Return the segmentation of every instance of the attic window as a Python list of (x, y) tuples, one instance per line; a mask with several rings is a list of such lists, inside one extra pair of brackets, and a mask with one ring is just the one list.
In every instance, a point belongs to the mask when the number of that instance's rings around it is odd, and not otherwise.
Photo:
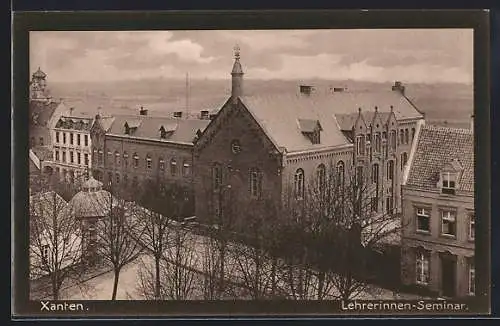
[(163, 139), (165, 139), (167, 135), (167, 133), (164, 127), (162, 125), (159, 131), (160, 131), (160, 137)]
[(457, 173), (449, 172), (443, 172), (441, 176), (442, 178), (442, 193), (445, 194), (450, 194), (454, 195), (456, 190), (456, 185)]
[(322, 130), (322, 128), (318, 120), (303, 119), (299, 119), (298, 122), (299, 128), (302, 133), (303, 134), (307, 137), (308, 137), (312, 144), (320, 144), (320, 134)]

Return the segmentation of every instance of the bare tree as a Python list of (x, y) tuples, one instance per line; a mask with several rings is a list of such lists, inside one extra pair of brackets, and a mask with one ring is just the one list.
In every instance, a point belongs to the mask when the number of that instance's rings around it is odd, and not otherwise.
[(52, 183), (48, 183), (36, 194), (30, 196), (30, 273), (32, 279), (48, 277), (50, 284), (50, 294), (53, 300), (60, 299), (60, 292), (64, 282), (71, 280), (78, 284), (81, 280), (83, 270), (80, 265), (82, 254), (81, 228), (79, 224), (68, 207), (66, 201), (53, 190)]
[(142, 248), (140, 242), (136, 239), (141, 239), (143, 235), (144, 230), (135, 213), (138, 209), (134, 209), (135, 204), (114, 196), (110, 191), (108, 203), (108, 216), (97, 221), (97, 252), (102, 259), (113, 267), (114, 279), (112, 295), (112, 300), (116, 300), (117, 291), (120, 273), (123, 267), (137, 258)]

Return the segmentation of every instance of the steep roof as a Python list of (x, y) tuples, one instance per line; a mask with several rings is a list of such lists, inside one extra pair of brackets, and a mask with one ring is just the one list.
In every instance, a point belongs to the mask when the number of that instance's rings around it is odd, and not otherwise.
[[(377, 105), (379, 113), (385, 115), (389, 113), (392, 105), (396, 119), (419, 118), (424, 118), (407, 99), (397, 91), (364, 92), (339, 92), (331, 94), (319, 94), (307, 96), (300, 94), (261, 96), (240, 96), (241, 101), (254, 116), (271, 139), (275, 141), (277, 146), (284, 147), (290, 152), (323, 147), (336, 146), (350, 143), (341, 131), (353, 124), (351, 114), (357, 116), (359, 107), (367, 111), (373, 111)], [(301, 133), (298, 124), (298, 119), (318, 120), (323, 130), (321, 138), (321, 144), (311, 144), (310, 140)]]
[(451, 165), (463, 168), (458, 185), (460, 190), (470, 192), (474, 192), (474, 140), (473, 133), (470, 129), (449, 128), (433, 126), (424, 126), (418, 139), (414, 158), (410, 170), (407, 185), (430, 190), (435, 190), (440, 178), (440, 173), (446, 166)]
[(88, 117), (68, 116), (61, 116), (57, 122), (55, 127), (57, 128), (66, 129), (76, 130), (89, 131), (92, 125), (93, 119)]
[[(359, 111), (358, 113), (339, 114), (335, 114), (338, 124), (342, 131), (351, 131), (359, 115)], [(366, 124), (369, 126), (372, 122), (375, 116), (375, 111), (362, 111), (361, 114)], [(388, 121), (391, 112), (377, 112), (378, 115), (382, 121), (384, 123)]]
[[(141, 138), (158, 141), (164, 141), (186, 143), (192, 144), (198, 130), (203, 131), (209, 123), (209, 120), (191, 119), (180, 119), (152, 116), (130, 115), (116, 115), (107, 134), (133, 138)], [(125, 122), (131, 127), (133, 126), (136, 129), (129, 135), (125, 134)], [(161, 138), (160, 130), (162, 126), (166, 131), (170, 131), (165, 139)], [(172, 126), (176, 126), (175, 130)]]
[(100, 189), (102, 190), (87, 191), (89, 190), (83, 190), (79, 192), (70, 200), (68, 204), (68, 208), (73, 216), (77, 218), (96, 217), (104, 217), (109, 215), (111, 194), (108, 191)]
[(29, 101), (29, 110), (31, 121), (30, 119), (30, 124), (40, 126), (47, 126), (47, 125), (59, 104), (59, 103), (51, 101), (50, 102), (40, 101)]

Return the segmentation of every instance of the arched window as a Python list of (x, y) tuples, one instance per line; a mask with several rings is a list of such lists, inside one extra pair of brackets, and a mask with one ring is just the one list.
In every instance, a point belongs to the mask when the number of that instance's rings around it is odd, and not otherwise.
[(377, 184), (378, 186), (379, 178), (379, 165), (376, 163), (372, 165), (372, 183)]
[(160, 156), (158, 163), (159, 170), (163, 172), (164, 170), (165, 172), (165, 162), (163, 158), (161, 157)]
[(375, 150), (376, 152), (380, 152), (381, 148), (381, 136), (379, 132), (378, 131), (375, 135), (375, 140), (374, 138), (375, 144)]
[(115, 159), (114, 163), (117, 165), (121, 164), (120, 163), (120, 153), (117, 151), (115, 151)]
[(251, 168), (249, 172), (249, 190), (251, 197), (256, 198), (260, 198), (261, 196), (262, 184), (262, 177), (260, 171), (256, 168)]
[(139, 155), (138, 157), (137, 153), (134, 153), (133, 157), (134, 163), (134, 168), (138, 168), (139, 166)]
[(356, 142), (357, 154), (360, 155), (364, 155), (365, 153), (365, 136), (363, 135), (361, 135), (356, 137)]
[(126, 169), (128, 166), (128, 153), (125, 151), (123, 154), (123, 162)]
[(297, 169), (294, 177), (294, 181), (295, 197), (299, 199), (302, 199), (304, 196), (304, 172), (301, 168)]
[(326, 185), (326, 168), (324, 164), (320, 164), (317, 168), (316, 175), (319, 193), (322, 194), (324, 193)]
[(407, 153), (405, 152), (404, 151), (401, 155), (401, 170), (403, 170), (407, 162), (408, 156), (407, 158)]
[(147, 154), (146, 159), (146, 165), (147, 169), (152, 169), (152, 160), (150, 154)]
[(389, 160), (387, 164), (387, 180), (393, 180), (394, 176), (394, 160)]
[(213, 189), (216, 190), (220, 188), (222, 184), (222, 169), (220, 165), (216, 163), (212, 168), (212, 181)]
[(336, 174), (337, 184), (342, 187), (344, 186), (345, 176), (345, 165), (343, 161), (339, 161), (337, 164), (336, 169)]
[(396, 137), (397, 137), (396, 135), (396, 131), (394, 129), (392, 132), (391, 130), (390, 137), (390, 141), (391, 147), (394, 151), (396, 149), (397, 141)]
[(176, 158), (172, 158), (170, 162), (170, 167), (172, 176), (175, 176), (177, 173), (177, 163), (175, 159)]
[(183, 164), (182, 168), (183, 170), (183, 175), (184, 177), (188, 177), (189, 176), (191, 172), (190, 163), (188, 161), (184, 161)]
[(404, 130), (402, 129), (400, 129), (400, 144), (404, 144), (405, 143), (404, 140)]

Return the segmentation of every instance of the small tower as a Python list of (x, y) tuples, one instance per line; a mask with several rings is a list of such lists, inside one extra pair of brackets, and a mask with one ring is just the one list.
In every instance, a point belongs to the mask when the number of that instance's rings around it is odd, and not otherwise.
[(232, 78), (232, 85), (231, 96), (235, 102), (237, 98), (243, 95), (243, 77), (244, 73), (242, 67), (240, 63), (240, 49), (238, 45), (237, 44), (234, 48), (234, 59), (235, 59), (232, 70), (231, 74)]
[(42, 100), (44, 101), (49, 99), (49, 98), (46, 87), (47, 86), (46, 79), (47, 75), (38, 67), (38, 70), (33, 73), (32, 75), (32, 79), (30, 85), (30, 100)]

